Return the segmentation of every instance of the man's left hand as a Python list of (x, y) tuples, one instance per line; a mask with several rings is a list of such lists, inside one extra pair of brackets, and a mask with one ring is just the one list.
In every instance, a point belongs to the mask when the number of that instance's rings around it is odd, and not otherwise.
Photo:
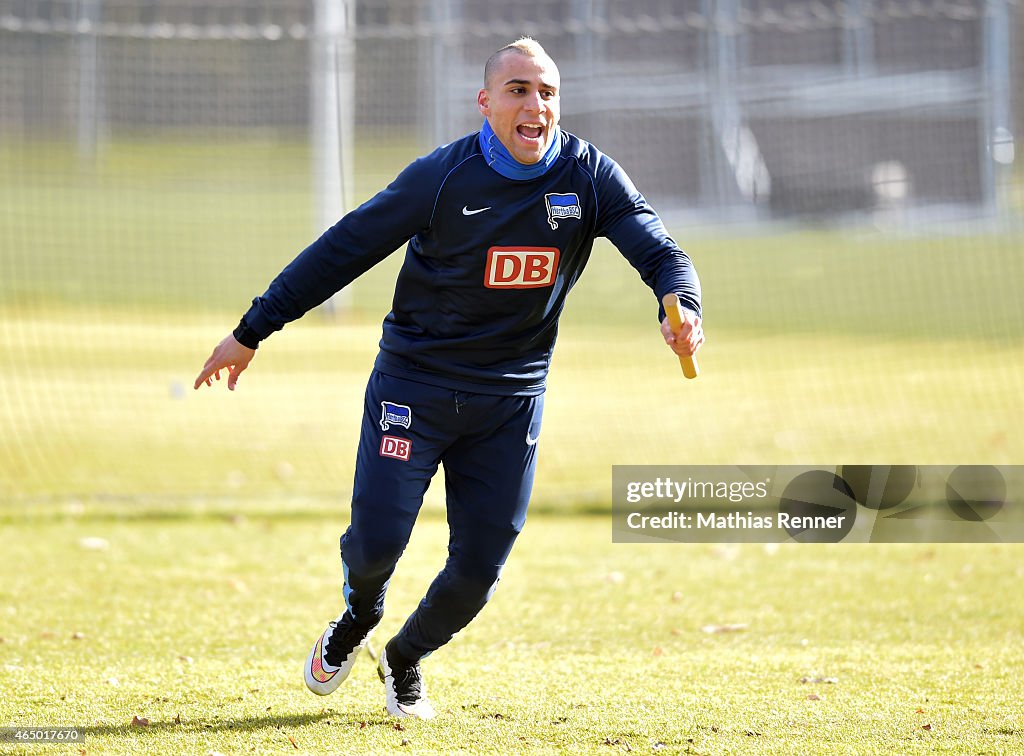
[(661, 332), (666, 343), (678, 356), (692, 356), (698, 351), (704, 342), (705, 338), (700, 317), (691, 311), (684, 308), (682, 309), (683, 319), (682, 328), (678, 334), (673, 333), (667, 318), (663, 319), (661, 326)]

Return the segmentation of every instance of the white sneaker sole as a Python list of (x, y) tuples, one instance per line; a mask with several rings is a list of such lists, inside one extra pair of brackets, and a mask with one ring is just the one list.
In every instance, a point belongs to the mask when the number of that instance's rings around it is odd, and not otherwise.
[(371, 629), (361, 643), (357, 645), (342, 664), (338, 667), (332, 667), (323, 662), (323, 652), (327, 636), (334, 628), (329, 626), (321, 635), (311, 650), (304, 669), (304, 680), (310, 691), (321, 696), (330, 695), (347, 679), (361, 650), (373, 634), (375, 629)]
[(424, 693), (416, 703), (411, 705), (398, 703), (394, 688), (394, 678), (386, 657), (386, 651), (382, 649), (378, 662), (378, 675), (385, 686), (386, 698), (386, 710), (389, 715), (399, 718), (415, 718), (423, 720), (430, 720), (436, 717), (437, 713)]

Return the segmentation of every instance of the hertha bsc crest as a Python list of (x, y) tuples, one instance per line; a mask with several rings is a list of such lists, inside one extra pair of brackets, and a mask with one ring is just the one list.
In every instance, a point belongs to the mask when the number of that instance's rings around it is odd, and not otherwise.
[(545, 201), (549, 224), (553, 230), (558, 228), (558, 220), (573, 218), (580, 219), (582, 215), (578, 194), (572, 193), (550, 193), (545, 195)]
[(382, 401), (382, 414), (380, 422), (380, 426), (383, 431), (387, 431), (393, 425), (409, 429), (412, 422), (412, 412), (409, 406)]

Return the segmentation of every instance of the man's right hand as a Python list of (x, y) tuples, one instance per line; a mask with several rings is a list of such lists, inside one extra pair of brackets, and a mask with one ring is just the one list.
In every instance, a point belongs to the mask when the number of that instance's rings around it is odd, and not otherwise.
[(212, 378), (220, 379), (220, 370), (228, 369), (228, 378), (227, 385), (229, 390), (234, 390), (239, 376), (247, 367), (257, 351), (241, 344), (230, 334), (219, 343), (207, 360), (195, 382), (194, 389), (198, 389), (203, 383), (212, 387)]

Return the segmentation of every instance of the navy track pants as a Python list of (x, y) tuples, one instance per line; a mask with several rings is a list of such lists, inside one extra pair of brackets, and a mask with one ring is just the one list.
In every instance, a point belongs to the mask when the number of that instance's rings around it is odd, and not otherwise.
[(394, 377), (374, 370), (367, 386), (353, 490), (351, 523), (341, 540), (345, 602), (356, 621), (375, 624), (383, 614), (384, 598), (393, 571), (408, 542), (425, 493), (440, 463), (444, 467), (450, 536), (446, 563), (396, 637), (397, 651), (410, 660), (418, 660), (448, 642), (477, 615), (492, 594), (514, 542), (524, 524), (534, 476), (536, 451), (543, 411), (543, 396), (499, 396), (464, 392)]

